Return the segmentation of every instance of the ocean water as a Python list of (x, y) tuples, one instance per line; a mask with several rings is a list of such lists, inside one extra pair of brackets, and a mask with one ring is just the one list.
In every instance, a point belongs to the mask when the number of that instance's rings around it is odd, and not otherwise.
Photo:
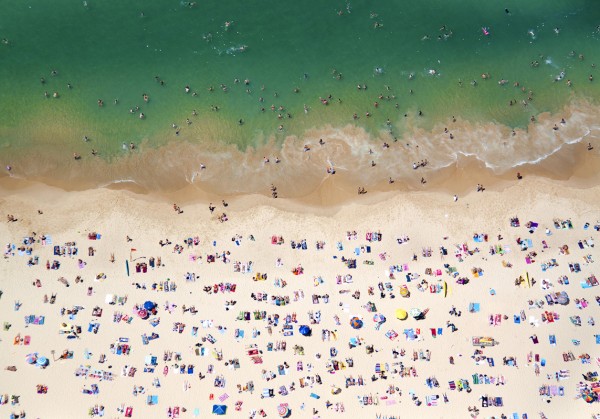
[[(251, 168), (263, 149), (276, 155), (322, 137), (345, 144), (322, 158), (325, 165), (334, 157), (340, 166), (349, 168), (351, 159), (383, 141), (420, 144), (422, 152), (406, 159), (425, 157), (441, 166), (451, 164), (458, 154), (475, 155), (494, 169), (542, 158), (565, 144), (595, 138), (600, 77), (600, 7), (592, 0), (544, 0), (492, 2), (431, 0), (427, 2), (366, 1), (302, 2), (238, 1), (219, 2), (32, 0), (0, 3), (0, 159), (20, 176), (74, 182), (95, 179), (96, 185), (121, 179), (133, 180), (150, 188), (157, 178), (170, 177), (191, 182), (201, 161), (221, 165), (219, 173)], [(532, 128), (529, 118), (548, 112), (559, 118), (566, 109), (579, 127), (559, 136)], [(463, 133), (442, 147), (431, 139), (455, 116)], [(514, 128), (531, 141), (526, 150), (506, 143), (501, 137)], [(75, 163), (73, 153), (83, 156)], [(126, 150), (131, 142), (137, 150)]]

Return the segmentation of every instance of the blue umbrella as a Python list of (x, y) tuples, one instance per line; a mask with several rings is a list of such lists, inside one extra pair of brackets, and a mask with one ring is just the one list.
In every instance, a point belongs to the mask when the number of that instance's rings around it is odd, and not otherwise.
[(146, 301), (144, 304), (144, 309), (148, 310), (152, 310), (155, 306), (155, 303), (154, 303), (150, 301)]
[(310, 327), (306, 325), (302, 325), (299, 329), (299, 333), (304, 336), (310, 336), (312, 332)]
[(49, 360), (45, 357), (38, 357), (36, 362), (38, 366), (47, 366), (49, 362)]
[(225, 405), (213, 405), (212, 412), (213, 414), (220, 415), (225, 415), (227, 410), (227, 406)]
[(355, 329), (359, 329), (363, 327), (363, 321), (361, 320), (357, 317), (353, 317), (350, 321), (350, 325)]

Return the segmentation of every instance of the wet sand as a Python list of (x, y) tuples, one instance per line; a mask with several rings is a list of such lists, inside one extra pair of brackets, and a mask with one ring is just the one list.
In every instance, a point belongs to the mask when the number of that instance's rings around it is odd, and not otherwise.
[[(150, 148), (141, 143), (132, 151), (123, 151), (122, 157), (106, 158), (102, 149), (98, 157), (89, 154), (94, 145), (78, 141), (71, 151), (60, 147), (46, 148), (42, 142), (35, 152), (17, 157), (9, 147), (3, 155), (2, 164), (12, 166), (12, 171), (1, 174), (31, 180), (69, 190), (81, 190), (100, 187), (127, 189), (140, 193), (185, 195), (186, 200), (209, 196), (234, 196), (248, 194), (269, 195), (271, 183), (278, 187), (280, 197), (299, 199), (320, 194), (319, 188), (326, 185), (351, 197), (360, 185), (370, 191), (444, 190), (460, 194), (479, 183), (489, 185), (491, 179), (512, 179), (519, 172), (539, 175), (559, 180), (568, 180), (574, 176), (581, 180), (594, 175), (595, 171), (586, 172), (588, 160), (596, 158), (600, 143), (600, 130), (595, 121), (596, 107), (584, 102), (577, 102), (560, 114), (539, 116), (526, 130), (516, 130), (513, 137), (510, 128), (492, 123), (479, 125), (458, 121), (436, 126), (430, 132), (416, 127), (396, 141), (384, 132), (376, 140), (363, 130), (354, 126), (337, 129), (331, 127), (306, 131), (303, 138), (288, 137), (280, 146), (273, 138), (260, 148), (241, 151), (234, 146), (218, 146), (214, 143), (202, 143), (201, 131), (194, 128), (159, 148)], [(471, 183), (462, 187), (461, 182), (453, 179), (463, 171), (469, 172), (472, 166), (478, 172)], [(428, 161), (427, 166), (414, 170), (413, 163)], [(72, 158), (72, 152), (78, 152), (83, 158), (77, 161)], [(585, 149), (589, 142), (596, 148), (591, 153)], [(335, 168), (335, 175), (327, 174), (327, 167)], [(422, 176), (428, 182), (424, 185), (420, 183)], [(387, 184), (390, 177), (395, 181), (392, 185)], [(306, 144), (311, 151), (303, 151)], [(329, 200), (326, 206), (336, 202)]]

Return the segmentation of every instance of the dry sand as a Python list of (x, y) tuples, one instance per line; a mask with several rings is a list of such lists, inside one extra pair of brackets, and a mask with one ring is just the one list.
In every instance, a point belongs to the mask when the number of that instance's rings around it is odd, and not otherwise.
[[(478, 405), (480, 418), (527, 413), (530, 419), (544, 412), (548, 418), (585, 418), (600, 412), (598, 405), (575, 400), (577, 384), (585, 372), (598, 370), (595, 328), (587, 324), (590, 316), (600, 321), (596, 288), (583, 289), (579, 283), (597, 271), (597, 247), (578, 248), (578, 241), (593, 238), (599, 244), (600, 234), (592, 228), (600, 219), (600, 187), (586, 184), (580, 189), (566, 182), (526, 176), (522, 181), (480, 193), (462, 194), (457, 203), (445, 192), (415, 192), (368, 194), (346, 205), (320, 211), (300, 203), (255, 196), (238, 197), (225, 210), (219, 202), (213, 215), (204, 201), (182, 205), (183, 214), (176, 214), (170, 202), (121, 190), (102, 189), (71, 192), (15, 180), (4, 182), (0, 203), (0, 242), (21, 245), (24, 238), (36, 233), (32, 256), (39, 256), (39, 265), (27, 267), (28, 255), (7, 255), (0, 263), (0, 318), (12, 326), (0, 334), (0, 394), (19, 395), (19, 405), (0, 405), (2, 418), (24, 410), (29, 418), (84, 418), (93, 405), (105, 406), (105, 417), (124, 417), (116, 408), (133, 406), (133, 417), (166, 417), (169, 406), (186, 407), (179, 417), (192, 418), (197, 407), (201, 417), (210, 417), (213, 404), (228, 405), (227, 416), (246, 418), (261, 408), (271, 417), (278, 417), (277, 405), (288, 402), (292, 417), (469, 417), (468, 406)], [(495, 366), (475, 365), (472, 336), (491, 336), (500, 344), (483, 350), (486, 357), (494, 357)], [(565, 290), (572, 301), (567, 305), (528, 309), (528, 300), (544, 299), (545, 294)], [(156, 301), (161, 324), (154, 327), (134, 314), (133, 305)], [(267, 320), (236, 321), (239, 312), (259, 310), (281, 316), (269, 335)], [(114, 372), (113, 382), (74, 376), (80, 364)], [(396, 320), (395, 309), (430, 308), (425, 320)], [(249, 295), (260, 292), (291, 297), (286, 306), (254, 301)], [(223, 282), (237, 284), (235, 293), (206, 294), (202, 287)], [(337, 348), (336, 361), (353, 360), (354, 366), (328, 373), (331, 347)], [(309, 325), (308, 311), (321, 312), (321, 324), (312, 324), (312, 337), (300, 336), (298, 326)], [(424, 279), (431, 285), (447, 283), (448, 295), (418, 291), (417, 284)], [(58, 332), (63, 322), (83, 326), (79, 339), (68, 339)], [(53, 256), (54, 245), (64, 246), (66, 242), (77, 242), (78, 256)], [(159, 256), (164, 266), (136, 274), (135, 263)], [(110, 345), (127, 336), (132, 349), (128, 356), (111, 354)], [(473, 384), (472, 375), (504, 376), (505, 385)], [(51, 359), (45, 369), (26, 364), (25, 355), (36, 352)], [(372, 315), (364, 307), (370, 300), (388, 320), (376, 331)], [(564, 386), (564, 397), (539, 397), (540, 385)], [(420, 280), (407, 283), (405, 271), (389, 278), (390, 265), (406, 265)], [(263, 364), (254, 365), (244, 349), (253, 344), (263, 351)], [(591, 364), (563, 361), (563, 352), (591, 355)], [(297, 312), (293, 336), (282, 336), (284, 317)], [(153, 291), (151, 286), (169, 278), (178, 285), (176, 292)], [(546, 360), (538, 377), (526, 357), (530, 352)], [(393, 371), (399, 364), (416, 368), (417, 377), (398, 377)], [(325, 186), (310, 204), (316, 205), (337, 192), (335, 186)], [(503, 397), (504, 407), (482, 407), (481, 396)], [(228, 251), (231, 263), (207, 263), (207, 255)], [(450, 390), (448, 381), (469, 380), (472, 392)], [(514, 280), (526, 272), (537, 281), (532, 287), (514, 286)], [(144, 373), (144, 360), (149, 354), (159, 358), (155, 373)], [(253, 273), (234, 273), (234, 261), (253, 262)], [(444, 270), (447, 263), (470, 281), (462, 286)], [(389, 366), (386, 379), (371, 380), (377, 362)], [(457, 244), (480, 250), (459, 260), (455, 255)], [(106, 304), (106, 294), (129, 297), (124, 306)], [(45, 325), (25, 325), (25, 315), (45, 315)], [(287, 351), (266, 351), (267, 342), (287, 341)], [(318, 375), (323, 383), (300, 388), (299, 379)], [(115, 310), (134, 317), (130, 324), (112, 322)], [(175, 374), (174, 364), (195, 365), (192, 375)], [(77, 305), (85, 307), (71, 320), (59, 310)], [(540, 317), (547, 310), (560, 314), (560, 320), (546, 324)], [(572, 220), (573, 229), (554, 229), (553, 219)], [(362, 376), (365, 385), (346, 388), (345, 378)], [(414, 351), (430, 351), (431, 361), (412, 361)], [(181, 361), (162, 362), (164, 350), (181, 354)], [(348, 321), (355, 315), (365, 320), (361, 330), (352, 330)], [(378, 282), (391, 283), (393, 291), (380, 299)], [(488, 253), (491, 245), (509, 246), (510, 252), (502, 255)], [(403, 329), (421, 329), (418, 340), (406, 340)], [(337, 340), (321, 341), (321, 329), (335, 330)], [(522, 252), (516, 238), (531, 239), (534, 248)], [(135, 378), (120, 376), (124, 365), (137, 367)], [(509, 316), (495, 327), (488, 320), (491, 313)], [(380, 231), (383, 240), (367, 243), (365, 233)], [(340, 257), (357, 258), (357, 269), (347, 269)], [(329, 303), (312, 304), (312, 294), (329, 295)], [(154, 332), (161, 336), (144, 346), (140, 335)], [(29, 345), (12, 345), (16, 335), (32, 337)], [(73, 359), (53, 361), (65, 348), (74, 352)], [(308, 250), (292, 250), (290, 242), (307, 240)], [(238, 393), (237, 384), (243, 385), (253, 380), (255, 391)], [(336, 275), (352, 275), (353, 283), (336, 285)], [(277, 394), (279, 388), (295, 382), (295, 390), (284, 396)], [(570, 378), (558, 381), (553, 377), (558, 370), (570, 370)], [(489, 242), (474, 243), (473, 233), (487, 233)], [(503, 366), (502, 358), (515, 356), (518, 367)], [(60, 270), (46, 270), (46, 261), (60, 260)], [(263, 388), (275, 389), (274, 399), (260, 398)], [(226, 381), (225, 388), (214, 388), (215, 377), (222, 374)], [(198, 235), (200, 244), (189, 248), (182, 241)], [(371, 396), (376, 405), (360, 405), (358, 396)], [(528, 233), (525, 223), (531, 220), (540, 224), (536, 232)], [(541, 264), (553, 259), (560, 265), (543, 272)], [(86, 331), (91, 320), (101, 324), (97, 334)], [(427, 406), (426, 396), (439, 395), (438, 406)], [(350, 350), (349, 338), (358, 336), (364, 343)], [(527, 319), (516, 325), (512, 318), (524, 309)], [(92, 384), (98, 384), (99, 395), (82, 394)], [(398, 288), (406, 283), (411, 298), (401, 298)], [(354, 256), (354, 249), (369, 245), (372, 252)], [(585, 298), (590, 306), (578, 310), (574, 299)], [(172, 331), (174, 321), (186, 324), (182, 334)], [(240, 369), (225, 366), (226, 361), (239, 357)], [(284, 245), (271, 245), (271, 235), (283, 236)], [(158, 395), (158, 405), (147, 406), (147, 395)], [(426, 378), (436, 377), (440, 387), (428, 388)], [(582, 327), (574, 326), (568, 317), (581, 315)], [(481, 304), (479, 313), (468, 313), (472, 301)], [(406, 349), (406, 356), (393, 359), (392, 350)], [(42, 245), (40, 236), (50, 234), (53, 245)], [(443, 328), (443, 336), (431, 337), (430, 328)], [(521, 228), (510, 227), (512, 216), (520, 217)], [(268, 382), (263, 379), (263, 369), (278, 376)], [(277, 365), (290, 364), (286, 375), (279, 375)], [(570, 272), (569, 263), (580, 263), (581, 273)], [(194, 344), (205, 347), (205, 356), (195, 355)], [(48, 394), (36, 394), (37, 384), (48, 386)], [(145, 394), (132, 395), (133, 386), (144, 386)], [(181, 312), (184, 305), (199, 310), (195, 315)], [(266, 281), (253, 281), (255, 273), (267, 273)], [(220, 224), (216, 216), (226, 211), (229, 221)], [(166, 301), (177, 305), (172, 314), (164, 310)], [(184, 280), (188, 271), (198, 275), (194, 283)], [(399, 334), (393, 342), (384, 335), (391, 329)], [(426, 275), (426, 268), (443, 271), (441, 276)], [(452, 305), (463, 313), (460, 317), (448, 315)], [(524, 257), (532, 250), (538, 253), (528, 265)], [(104, 310), (100, 318), (91, 316), (96, 305)], [(288, 282), (284, 289), (273, 284), (278, 277)], [(550, 290), (540, 289), (544, 278), (554, 285)], [(423, 247), (432, 247), (432, 257), (422, 257)], [(295, 344), (303, 346), (305, 355), (293, 354)], [(357, 231), (357, 240), (347, 240), (346, 231)], [(470, 269), (481, 268), (485, 275), (475, 278)], [(557, 278), (568, 275), (570, 285), (560, 285)], [(101, 240), (88, 240), (90, 232), (101, 233)], [(300, 264), (305, 270), (301, 276), (290, 271)], [(223, 351), (223, 361), (213, 357), (212, 350)], [(216, 344), (200, 340), (209, 334), (216, 338)], [(411, 240), (399, 245), (396, 239), (406, 234)], [(303, 292), (304, 300), (294, 301), (294, 291)], [(237, 328), (245, 330), (244, 339), (234, 337)], [(568, 244), (570, 255), (561, 254), (559, 247)], [(390, 385), (400, 388), (395, 394), (385, 394)], [(201, 321), (212, 320), (213, 328), (204, 329)], [(16, 216), (17, 222), (5, 222), (7, 213)], [(316, 250), (317, 239), (325, 242), (324, 250)], [(454, 334), (445, 322), (452, 321), (458, 329)], [(550, 334), (556, 335), (557, 346), (549, 345)], [(448, 256), (440, 257), (440, 245), (448, 249)], [(162, 247), (157, 243), (168, 238), (173, 244)], [(129, 278), (124, 263), (132, 257)], [(217, 398), (225, 392), (230, 396), (222, 404)], [(419, 407), (411, 399), (412, 391), (422, 403)], [(60, 276), (69, 280), (69, 288), (57, 280)], [(55, 293), (55, 304), (42, 302)], [(236, 401), (244, 401), (240, 412), (234, 409)], [(184, 245), (180, 254), (173, 251), (175, 244)], [(137, 289), (132, 283), (146, 284), (147, 290)], [(529, 337), (535, 334), (540, 340), (536, 346)], [(236, 300), (227, 312), (225, 301)], [(302, 360), (304, 371), (297, 371), (297, 362)], [(366, 345), (374, 345), (374, 353), (367, 353)], [(163, 366), (169, 366), (169, 375), (163, 376)], [(107, 355), (105, 363), (98, 363), (101, 354)], [(192, 327), (199, 327), (197, 336), (192, 336)], [(314, 277), (325, 281), (316, 287)], [(231, 239), (242, 236), (239, 246)], [(160, 388), (151, 383), (158, 376)], [(253, 339), (253, 327), (261, 334)], [(78, 258), (87, 264), (79, 269)], [(23, 304), (14, 311), (15, 300)], [(4, 370), (14, 364), (16, 372)], [(31, 285), (38, 278), (42, 287)], [(589, 254), (595, 263), (583, 260)], [(351, 298), (358, 289), (361, 298)], [(88, 255), (90, 245), (97, 253)], [(74, 283), (79, 274), (84, 282)], [(86, 349), (93, 354), (85, 360)], [(331, 394), (339, 386), (341, 394)], [(193, 262), (190, 255), (202, 257)]]

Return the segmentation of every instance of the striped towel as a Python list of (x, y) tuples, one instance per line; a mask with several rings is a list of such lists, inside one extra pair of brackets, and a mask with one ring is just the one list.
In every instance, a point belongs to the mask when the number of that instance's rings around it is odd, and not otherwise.
[(225, 393), (220, 396), (219, 397), (219, 401), (221, 402), (223, 402), (230, 397), (229, 396), (227, 393)]

